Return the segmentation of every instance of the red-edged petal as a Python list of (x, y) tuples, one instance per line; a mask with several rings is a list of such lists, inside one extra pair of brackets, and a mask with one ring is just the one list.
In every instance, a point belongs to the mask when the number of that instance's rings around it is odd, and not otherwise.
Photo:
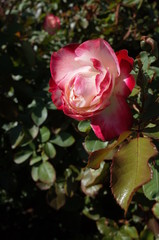
[(49, 91), (52, 95), (51, 96), (53, 102), (58, 109), (61, 110), (63, 109), (62, 93), (61, 89), (57, 86), (53, 79), (51, 78), (49, 82), (49, 87), (50, 85)]
[(129, 57), (128, 54), (127, 50), (122, 50), (118, 52), (117, 51), (117, 56), (120, 66), (120, 75), (115, 81), (115, 87), (114, 94), (120, 95), (126, 98), (132, 91), (135, 85), (135, 80), (133, 76), (130, 73), (133, 67), (133, 62), (134, 62), (133, 58)]
[(71, 76), (67, 76), (70, 74), (75, 70), (79, 68), (79, 64), (75, 61), (76, 54), (75, 56), (75, 49), (80, 45), (78, 44), (71, 44), (62, 48), (58, 51), (53, 53), (51, 57), (50, 67), (51, 75), (54, 80), (58, 85), (61, 84), (61, 86), (65, 87), (65, 84), (69, 81)]
[(103, 141), (108, 140), (110, 140), (118, 136), (123, 132), (130, 129), (132, 125), (132, 114), (130, 109), (125, 99), (126, 98), (124, 98), (120, 96), (116, 96), (111, 99), (111, 101), (110, 105), (97, 115), (91, 118), (91, 126), (97, 137), (103, 140)]
[(132, 69), (134, 61), (134, 59), (128, 56), (128, 51), (124, 49), (122, 50), (121, 50), (117, 52), (116, 51), (116, 55), (118, 59), (119, 64), (120, 66), (121, 61), (124, 60), (130, 64), (131, 69)]
[(109, 44), (109, 43), (104, 40), (99, 38), (99, 39), (90, 40), (86, 41), (80, 45), (78, 46), (80, 47), (76, 48), (75, 52), (78, 58), (82, 59), (83, 61), (88, 62), (92, 59), (94, 58), (101, 62), (104, 68), (108, 68), (109, 66), (109, 70), (112, 75), (112, 76), (117, 77), (120, 73), (119, 63), (115, 53)]

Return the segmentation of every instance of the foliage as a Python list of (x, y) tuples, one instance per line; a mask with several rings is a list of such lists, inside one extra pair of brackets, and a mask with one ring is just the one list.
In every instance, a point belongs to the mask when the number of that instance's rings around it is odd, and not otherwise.
[[(0, 230), (6, 239), (37, 239), (41, 237), (48, 239), (137, 239), (153, 239), (159, 237), (159, 226), (158, 222), (159, 214), (159, 166), (157, 153), (159, 148), (159, 68), (157, 43), (159, 39), (159, 5), (157, 1), (139, 0), (117, 0), (113, 1), (85, 0), (71, 1), (63, 0), (37, 0), (7, 1), (1, 0), (0, 11), (0, 115), (0, 217), (1, 223)], [(67, 118), (61, 111), (57, 111), (51, 100), (48, 90), (48, 83), (50, 76), (49, 66), (51, 53), (72, 42), (80, 43), (85, 40), (100, 37), (106, 39), (116, 51), (120, 49), (128, 49), (129, 55), (135, 58), (133, 73), (136, 79), (136, 86), (129, 98), (129, 104), (132, 108), (134, 119), (134, 124), (131, 132), (127, 132), (111, 142), (103, 142), (98, 140), (91, 131), (90, 123), (86, 121), (78, 123), (77, 121)], [(60, 18), (61, 28), (52, 36), (43, 30), (43, 22), (47, 13), (52, 13)]]

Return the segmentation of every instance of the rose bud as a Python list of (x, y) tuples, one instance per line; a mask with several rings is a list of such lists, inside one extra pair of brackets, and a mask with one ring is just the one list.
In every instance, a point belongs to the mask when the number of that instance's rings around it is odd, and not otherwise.
[(52, 15), (54, 14), (50, 14), (45, 17), (45, 18), (43, 27), (45, 31), (47, 31), (50, 35), (54, 35), (60, 27), (60, 19), (56, 16)]

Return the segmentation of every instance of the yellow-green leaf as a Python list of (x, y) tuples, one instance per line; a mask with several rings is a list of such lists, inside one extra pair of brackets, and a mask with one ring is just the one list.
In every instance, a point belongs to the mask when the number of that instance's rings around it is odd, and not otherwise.
[(131, 131), (128, 131), (124, 132), (120, 135), (118, 139), (114, 144), (103, 149), (98, 150), (93, 152), (94, 153), (91, 153), (88, 160), (88, 165), (86, 166), (94, 169), (98, 169), (100, 167), (100, 163), (105, 160), (108, 159), (112, 159), (113, 156), (116, 150), (115, 149), (118, 145), (124, 141), (131, 133)]
[(133, 196), (133, 195), (138, 188), (147, 182), (151, 179), (151, 170), (148, 164), (150, 158), (157, 154), (156, 148), (153, 144), (149, 138), (144, 138), (140, 137), (138, 138), (132, 139), (129, 143), (125, 144), (115, 155), (112, 163), (111, 170), (111, 185), (112, 191), (116, 200), (119, 204), (126, 212)]

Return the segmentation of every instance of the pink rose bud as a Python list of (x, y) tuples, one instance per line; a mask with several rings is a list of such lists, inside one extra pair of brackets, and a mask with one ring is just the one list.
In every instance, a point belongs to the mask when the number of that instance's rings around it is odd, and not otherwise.
[(133, 67), (133, 58), (129, 57), (127, 50), (121, 50), (115, 53), (109, 44), (102, 39), (96, 39), (94, 40), (89, 40), (80, 44), (71, 44), (62, 48), (58, 51), (53, 53), (51, 57), (50, 70), (51, 68), (51, 78), (49, 83), (52, 96), (52, 100), (58, 109), (62, 110), (67, 115), (77, 120), (85, 120), (89, 119), (91, 122), (91, 126), (97, 137), (103, 140), (110, 140), (118, 136), (123, 132), (131, 128), (132, 124), (132, 113), (125, 99), (128, 97), (135, 85), (135, 81), (133, 76), (130, 73)]
[(46, 31), (51, 35), (55, 34), (56, 32), (60, 27), (60, 19), (56, 16), (52, 15), (54, 14), (50, 14), (46, 16), (44, 21), (44, 25), (43, 26), (45, 31)]

